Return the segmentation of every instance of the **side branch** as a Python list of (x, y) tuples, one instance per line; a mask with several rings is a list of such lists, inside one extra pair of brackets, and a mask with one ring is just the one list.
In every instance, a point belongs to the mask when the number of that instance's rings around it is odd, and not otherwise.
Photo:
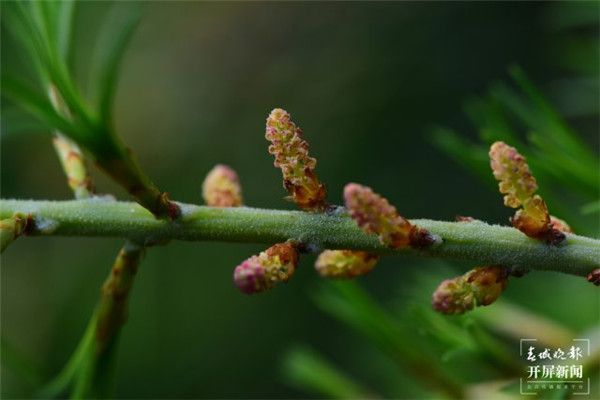
[(331, 215), (293, 211), (283, 211), (241, 207), (237, 208), (218, 208), (181, 204), (182, 217), (175, 221), (158, 220), (148, 211), (135, 203), (92, 199), (88, 200), (58, 201), (0, 200), (0, 219), (9, 218), (17, 212), (32, 215), (35, 224), (28, 233), (32, 235), (86, 236), (122, 237), (143, 243), (163, 242), (173, 239), (192, 241), (217, 241), (263, 243), (275, 243), (293, 239), (306, 244), (308, 248), (323, 249), (357, 249), (382, 254), (408, 254), (418, 256), (468, 260), (486, 264), (554, 271), (584, 276), (600, 265), (600, 240), (569, 234), (561, 246), (551, 246), (530, 238), (514, 228), (487, 224), (483, 222), (447, 222), (418, 219), (412, 221), (442, 239), (442, 243), (423, 249), (406, 249), (392, 250), (382, 245), (376, 236), (365, 234), (347, 215)]

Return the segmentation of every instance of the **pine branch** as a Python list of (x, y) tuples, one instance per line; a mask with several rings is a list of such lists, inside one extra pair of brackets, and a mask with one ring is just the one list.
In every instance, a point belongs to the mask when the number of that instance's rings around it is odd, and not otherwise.
[(440, 238), (439, 243), (423, 249), (406, 248), (393, 250), (382, 245), (375, 235), (366, 234), (346, 215), (260, 209), (243, 207), (233, 208), (219, 208), (180, 204), (183, 216), (177, 221), (159, 220), (136, 203), (92, 199), (88, 200), (58, 201), (0, 200), (0, 219), (8, 218), (18, 212), (32, 215), (33, 225), (28, 231), (29, 235), (83, 236), (94, 237), (121, 237), (148, 244), (171, 240), (276, 243), (291, 239), (304, 243), (307, 249), (350, 249), (363, 250), (378, 254), (407, 254), (417, 256), (467, 260), (489, 265), (501, 265), (523, 269), (546, 270), (584, 276), (600, 265), (600, 240), (566, 233), (566, 240), (556, 247), (528, 237), (512, 227), (489, 225), (481, 221), (465, 222), (449, 222), (418, 219), (411, 221)]
[[(132, 285), (144, 252), (144, 247), (127, 240), (119, 253), (102, 288), (100, 298), (88, 326), (89, 333), (84, 334), (77, 349), (63, 370), (46, 387), (48, 397), (54, 397), (70, 387), (72, 388), (71, 396), (76, 398), (109, 397), (113, 395), (116, 353), (118, 349), (118, 340), (120, 331), (127, 318), (127, 302)], [(76, 199), (90, 199), (94, 197), (94, 186), (91, 178), (88, 174), (85, 159), (78, 145), (60, 132), (55, 130), (53, 143), (70, 187)], [(71, 116), (66, 106), (52, 85), (49, 86), (49, 99), (57, 112), (70, 120)]]

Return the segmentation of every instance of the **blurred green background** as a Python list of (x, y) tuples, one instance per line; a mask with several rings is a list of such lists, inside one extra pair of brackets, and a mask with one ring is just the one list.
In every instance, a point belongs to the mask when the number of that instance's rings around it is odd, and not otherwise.
[[(284, 107), (303, 129), (318, 163), (317, 172), (328, 187), (330, 201), (339, 202), (344, 184), (353, 180), (373, 187), (395, 204), (404, 216), (451, 220), (458, 213), (504, 224), (511, 212), (503, 206), (490, 172), (482, 181), (433, 144), (435, 126), (451, 126), (463, 140), (480, 141), (463, 110), (464, 101), (474, 95), (484, 96), (494, 81), (510, 81), (506, 67), (517, 62), (580, 135), (593, 154), (598, 155), (598, 3), (260, 3), (153, 2), (146, 4), (144, 16), (124, 59), (115, 108), (117, 129), (155, 182), (177, 200), (199, 204), (201, 183), (206, 172), (216, 163), (227, 163), (239, 172), (247, 205), (271, 208), (294, 208), (284, 200), (280, 172), (273, 167), (264, 136), (264, 121), (271, 108)], [(149, 249), (133, 289), (129, 320), (122, 334), (117, 383), (117, 397), (154, 398), (286, 398), (327, 395), (299, 382), (285, 355), (297, 344), (315, 350), (376, 394), (392, 397), (422, 397), (424, 392), (411, 387), (412, 377), (391, 361), (387, 350), (324, 311), (323, 297), (340, 290), (354, 290), (354, 285), (323, 285), (312, 269), (315, 256), (305, 256), (293, 280), (272, 292), (250, 297), (240, 294), (231, 283), (232, 270), (241, 260), (263, 249), (260, 245), (173, 242), (166, 246)], [(81, 336), (98, 296), (98, 290), (123, 240), (115, 239), (38, 238), (17, 241), (1, 258), (1, 335), (49, 376), (61, 368)], [(407, 258), (384, 258), (373, 272), (357, 283), (396, 318), (398, 324), (412, 334), (401, 338), (409, 348), (417, 338), (424, 322), (406, 310), (429, 306), (431, 292), (439, 282), (473, 265)], [(3, 132), (1, 144), (1, 194), (3, 198), (67, 199), (71, 196), (46, 132), (31, 128), (18, 134)], [(511, 282), (503, 297), (574, 332), (582, 332), (600, 324), (599, 290), (581, 278), (536, 272)], [(76, 19), (76, 74), (85, 82), (95, 35), (110, 4), (103, 2), (81, 2)], [(440, 365), (459, 370), (468, 383), (503, 375), (473, 368), (469, 360), (445, 360), (436, 352)], [(27, 396), (32, 387), (3, 366), (1, 391), (4, 398)], [(19, 70), (24, 67), (11, 39), (2, 31), (2, 69)], [(599, 237), (598, 213), (583, 214), (574, 224), (579, 232)], [(99, 191), (127, 198), (123, 191), (93, 170)], [(561, 208), (579, 214), (582, 198), (569, 198)], [(518, 359), (518, 342), (506, 347)], [(597, 188), (589, 200), (598, 200)]]

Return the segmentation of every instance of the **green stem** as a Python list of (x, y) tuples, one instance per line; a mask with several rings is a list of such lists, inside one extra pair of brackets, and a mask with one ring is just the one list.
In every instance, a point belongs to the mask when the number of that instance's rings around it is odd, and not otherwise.
[(41, 398), (63, 398), (84, 363), (92, 345), (94, 336), (96, 319), (94, 314), (89, 322), (83, 335), (76, 349), (69, 360), (55, 378), (45, 385), (36, 393), (36, 397)]
[(382, 254), (407, 254), (419, 256), (468, 260), (481, 264), (500, 265), (530, 269), (554, 271), (583, 276), (600, 266), (600, 240), (571, 234), (558, 246), (551, 246), (527, 237), (514, 228), (487, 224), (482, 222), (447, 222), (417, 219), (411, 221), (441, 238), (435, 245), (422, 249), (390, 249), (380, 244), (376, 236), (365, 234), (347, 215), (331, 215), (292, 211), (270, 210), (244, 207), (234, 208), (217, 208), (180, 204), (182, 212), (181, 218), (175, 221), (159, 220), (136, 203), (92, 199), (88, 200), (57, 201), (0, 200), (0, 218), (7, 218), (18, 212), (32, 215), (35, 220), (29, 235), (87, 236), (92, 237), (121, 237), (148, 244), (171, 240), (245, 242), (270, 244), (291, 239), (296, 240), (316, 249), (357, 249)]
[(101, 296), (91, 321), (93, 328), (93, 338), (83, 338), (84, 342), (88, 342), (86, 353), (79, 366), (78, 372), (71, 395), (72, 398), (111, 398), (113, 393), (117, 344), (122, 325), (127, 321), (127, 302), (132, 285), (144, 252), (144, 248), (128, 240), (118, 254), (111, 270), (101, 290)]
[(115, 337), (121, 327), (125, 322), (127, 318), (127, 302), (133, 283), (136, 274), (144, 252), (144, 248), (132, 242), (127, 241), (119, 252), (114, 263), (110, 274), (107, 278), (101, 290), (101, 297), (97, 307), (96, 342), (97, 352), (101, 353), (105, 351), (112, 338)]
[(102, 288), (100, 299), (77, 348), (61, 372), (38, 393), (39, 397), (48, 398), (62, 397), (71, 388), (71, 398), (111, 398), (114, 384), (114, 364), (120, 330), (126, 321), (127, 313), (127, 302), (135, 276), (143, 255), (144, 248), (132, 242), (127, 241), (116, 257), (113, 267)]
[(176, 219), (179, 215), (179, 210), (176, 204), (170, 200), (167, 194), (160, 191), (158, 188), (142, 170), (131, 151), (125, 147), (118, 137), (110, 132), (105, 133), (98, 133), (97, 137), (102, 139), (99, 143), (95, 145), (91, 152), (96, 165), (121, 186), (144, 207), (154, 214), (157, 218), (170, 219)]
[(43, 374), (39, 366), (32, 363), (30, 359), (20, 352), (3, 337), (0, 337), (0, 351), (2, 368), (9, 370), (24, 380), (29, 385), (33, 387), (38, 387), (43, 381)]

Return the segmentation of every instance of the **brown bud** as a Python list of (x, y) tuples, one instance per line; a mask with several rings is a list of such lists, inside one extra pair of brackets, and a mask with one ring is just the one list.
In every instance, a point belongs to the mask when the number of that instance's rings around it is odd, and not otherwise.
[(596, 286), (600, 286), (600, 268), (597, 268), (593, 270), (587, 275), (587, 281), (595, 285)]

